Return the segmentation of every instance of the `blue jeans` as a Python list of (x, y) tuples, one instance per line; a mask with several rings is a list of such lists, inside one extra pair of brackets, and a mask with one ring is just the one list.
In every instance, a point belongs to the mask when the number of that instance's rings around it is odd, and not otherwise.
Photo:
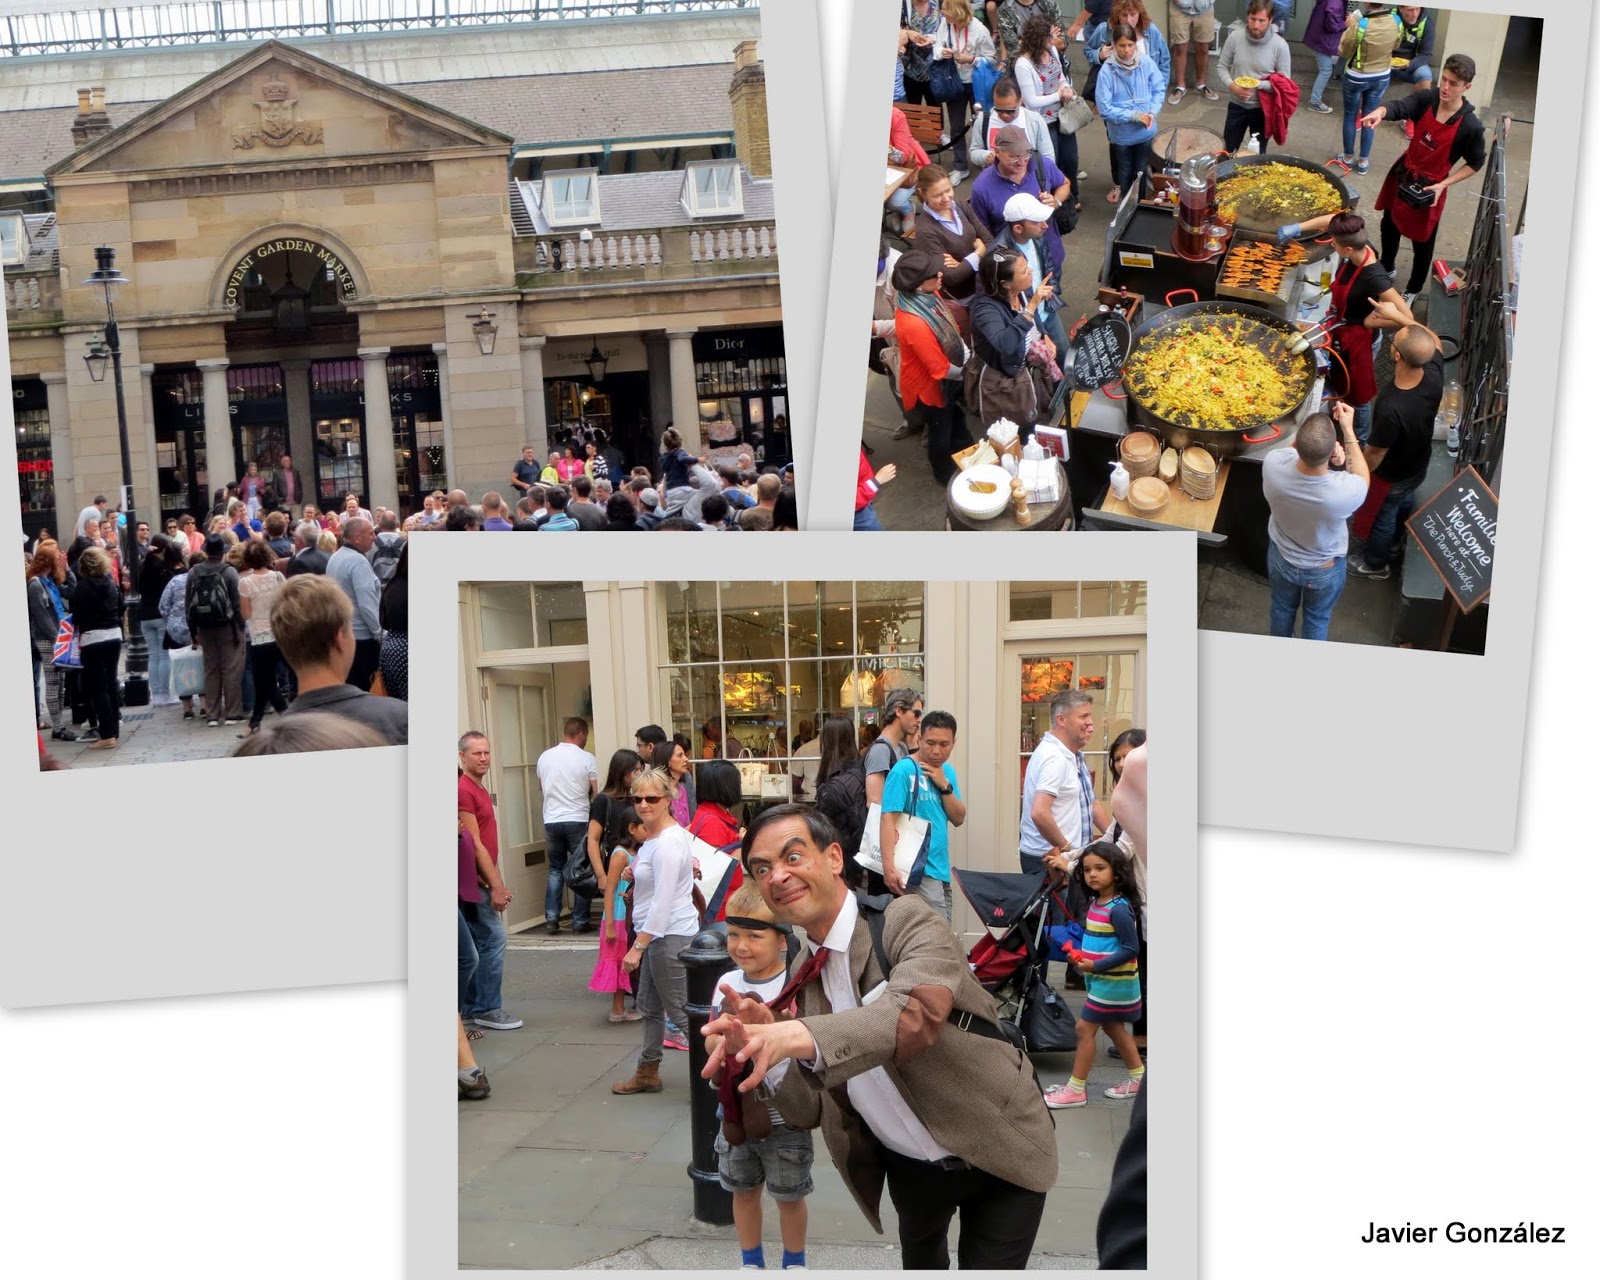
[(1420, 477), (1416, 482), (1407, 486), (1392, 487), (1381, 505), (1372, 525), (1364, 548), (1363, 559), (1369, 569), (1379, 569), (1385, 566), (1393, 554), (1398, 532), (1415, 509), (1417, 489), (1422, 481)]
[(884, 531), (884, 527), (870, 502), (869, 504), (854, 514), (853, 525), (853, 531)]
[(1373, 402), (1369, 401), (1365, 404), (1353, 407), (1353, 429), (1359, 443), (1365, 448), (1371, 433), (1373, 409)]
[[(1357, 120), (1381, 105), (1391, 79), (1387, 73), (1375, 76), (1356, 75), (1347, 70), (1344, 81), (1343, 154), (1348, 157), (1356, 155)], [(1371, 127), (1360, 130), (1360, 159), (1369, 159), (1372, 150), (1374, 131)]]
[[(545, 824), (547, 865), (548, 869), (545, 903), (545, 917), (548, 924), (559, 920), (563, 890), (563, 874), (570, 856), (587, 857), (586, 846), (588, 821)], [(572, 923), (574, 927), (586, 926), (590, 923), (591, 899), (574, 894), (572, 910)]]
[(1309, 640), (1326, 640), (1329, 621), (1344, 588), (1346, 579), (1346, 557), (1336, 557), (1327, 568), (1302, 569), (1291, 565), (1273, 543), (1269, 542), (1268, 567), (1271, 590), (1271, 635), (1292, 638), (1296, 611), (1303, 611), (1301, 638)]
[(472, 983), (479, 965), (479, 959), (471, 928), (468, 924), (464, 913), (472, 904), (461, 903), (458, 898), (458, 1010), (463, 1016), (467, 1014)]
[(1310, 93), (1310, 102), (1314, 104), (1323, 102), (1323, 95), (1337, 61), (1337, 55), (1331, 54), (1314, 53), (1317, 69), (1317, 74)]
[(1138, 185), (1143, 171), (1148, 167), (1151, 151), (1151, 139), (1139, 143), (1129, 144), (1109, 143), (1113, 186), (1124, 193)]
[(149, 688), (152, 695), (165, 695), (171, 692), (171, 671), (170, 652), (163, 647), (165, 625), (162, 619), (141, 620), (139, 624), (149, 655), (148, 668)]
[(458, 901), (459, 911), (476, 954), (476, 968), (466, 986), (466, 992), (461, 1011), (463, 1017), (471, 1017), (502, 1008), (502, 983), (506, 937), (504, 921), (500, 913), (492, 908), (486, 893), (484, 901), (474, 904)]
[(904, 216), (913, 213), (912, 193), (910, 189), (898, 188), (886, 201), (887, 208), (893, 212)]

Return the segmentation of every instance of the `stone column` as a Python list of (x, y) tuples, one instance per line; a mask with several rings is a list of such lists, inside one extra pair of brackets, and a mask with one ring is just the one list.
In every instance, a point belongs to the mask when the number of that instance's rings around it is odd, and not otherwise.
[(204, 433), (207, 478), (204, 490), (205, 505), (208, 511), (215, 491), (234, 479), (234, 437), (229, 404), (226, 372), (229, 363), (227, 359), (198, 360), (195, 365), (203, 374)]
[[(294, 515), (298, 524), (299, 510), (308, 500), (320, 504), (316, 470), (315, 436), (310, 404), (310, 390), (308, 376), (311, 360), (300, 358), (280, 361), (285, 390), (288, 420), (288, 452), (308, 492), (299, 496)], [(273, 459), (274, 466), (278, 465), (278, 459)]]
[(386, 359), (390, 351), (389, 347), (359, 348), (358, 353), (363, 362), (368, 504), (375, 513), (378, 506), (395, 509), (398, 503), (395, 444), (386, 367)]
[(692, 345), (694, 330), (668, 330), (672, 413), (674, 426), (682, 438), (684, 450), (696, 456), (702, 448), (699, 427), (698, 401)]
[(139, 412), (142, 423), (142, 437), (146, 457), (148, 481), (145, 490), (136, 490), (138, 518), (148, 521), (153, 535), (162, 531), (162, 497), (160, 489), (159, 459), (154, 420), (153, 375), (156, 366), (152, 363), (142, 363), (139, 367), (141, 378)]
[[(75, 516), (85, 504), (78, 492), (72, 442), (66, 372), (45, 372), (41, 376), (46, 388), (50, 429), (52, 469), (56, 508), (54, 529), (59, 538), (70, 533)], [(71, 536), (65, 536), (61, 542), (64, 547), (71, 543)]]
[(548, 456), (548, 428), (544, 382), (543, 350), (548, 340), (544, 335), (520, 338), (524, 408), (524, 443), (534, 446), (536, 458), (542, 463)]
[(431, 344), (436, 360), (439, 381), (441, 425), (446, 473), (445, 490), (456, 485), (455, 437), (451, 401), (449, 374), (448, 342)]

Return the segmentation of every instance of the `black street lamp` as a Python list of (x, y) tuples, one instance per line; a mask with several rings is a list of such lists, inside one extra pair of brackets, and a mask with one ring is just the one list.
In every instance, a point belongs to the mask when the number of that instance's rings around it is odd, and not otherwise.
[(103, 337), (91, 337), (85, 359), (92, 381), (104, 381), (108, 359), (112, 371), (117, 413), (125, 516), (121, 561), (129, 576), (129, 592), (126, 598), (127, 634), (125, 666), (124, 704), (132, 708), (149, 705), (148, 654), (138, 617), (140, 604), (137, 563), (136, 517), (127, 415), (122, 378), (120, 342), (112, 295), (113, 287), (131, 283), (114, 265), (114, 249), (102, 245), (95, 250), (96, 269), (83, 284), (103, 287), (108, 315)]

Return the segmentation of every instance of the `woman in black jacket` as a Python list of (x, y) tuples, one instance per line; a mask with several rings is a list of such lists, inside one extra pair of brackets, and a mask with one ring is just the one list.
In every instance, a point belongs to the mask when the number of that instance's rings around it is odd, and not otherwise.
[(865, 870), (854, 860), (862, 840), (867, 814), (867, 802), (863, 759), (857, 750), (856, 733), (850, 719), (833, 717), (825, 721), (820, 737), (820, 755), (816, 796), (816, 809), (830, 820), (838, 834), (844, 855), (844, 879), (853, 887), (860, 883)]
[(1032, 343), (1043, 340), (1054, 354), (1054, 346), (1036, 322), (1039, 309), (1054, 295), (1048, 283), (1035, 287), (1031, 266), (1025, 254), (998, 244), (984, 259), (980, 273), (981, 291), (971, 300), (972, 348), (987, 365), (1009, 377), (1022, 373)]
[(380, 654), (379, 667), (385, 693), (388, 697), (403, 701), (408, 700), (408, 562), (409, 540), (402, 547), (393, 575), (385, 587), (380, 600), (380, 624), (384, 633)]
[(122, 647), (121, 592), (112, 571), (112, 561), (105, 551), (95, 546), (84, 550), (78, 560), (79, 581), (72, 599), (73, 621), (78, 632), (86, 693), (94, 709), (98, 735), (94, 749), (109, 749), (117, 747), (120, 722), (118, 687), (118, 667)]

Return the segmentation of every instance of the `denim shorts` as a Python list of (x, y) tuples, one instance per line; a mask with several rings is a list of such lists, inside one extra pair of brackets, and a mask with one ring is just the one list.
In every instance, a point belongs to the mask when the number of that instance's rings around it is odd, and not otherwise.
[(777, 1125), (767, 1138), (730, 1147), (722, 1133), (718, 1132), (715, 1143), (720, 1184), (726, 1190), (733, 1192), (757, 1190), (764, 1184), (774, 1200), (783, 1203), (802, 1199), (812, 1192), (813, 1139), (810, 1132)]

